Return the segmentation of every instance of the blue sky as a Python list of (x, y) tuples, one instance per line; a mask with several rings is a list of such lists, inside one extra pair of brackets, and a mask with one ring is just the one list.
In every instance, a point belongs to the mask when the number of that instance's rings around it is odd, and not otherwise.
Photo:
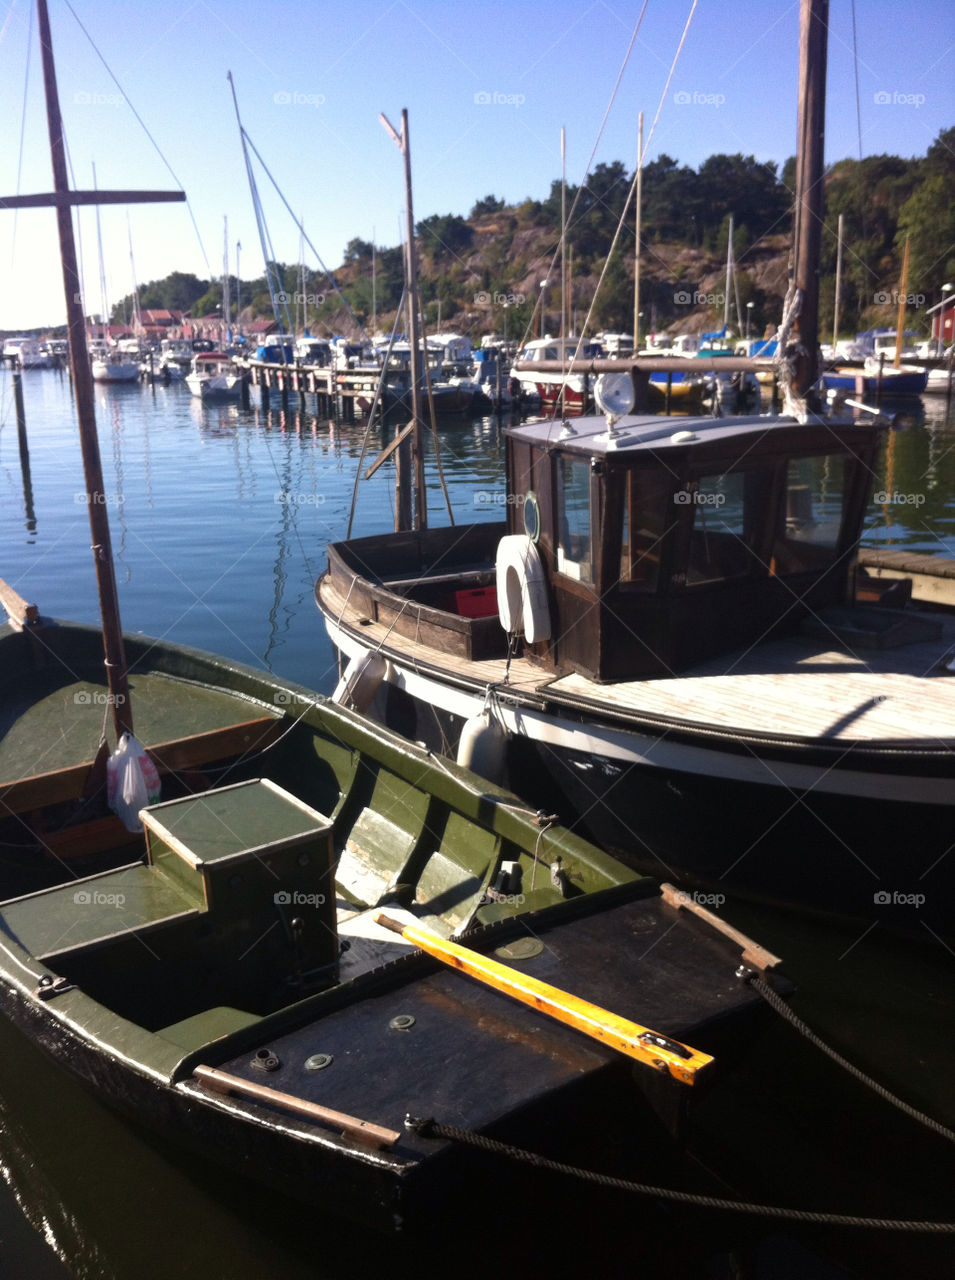
[[(94, 163), (99, 187), (163, 187), (176, 185), (128, 106), (135, 106), (188, 194), (205, 253), (184, 206), (129, 208), (136, 275), (141, 283), (178, 270), (219, 274), (223, 257), (223, 216), (227, 216), (232, 269), (238, 240), (243, 278), (261, 274), (262, 262), (226, 73), (232, 71), (246, 128), (328, 266), (336, 267), (351, 236), (398, 244), (404, 192), (400, 155), (377, 121), (382, 110), (398, 125), (402, 107), (409, 108), (416, 217), (468, 210), (483, 195), (543, 198), (560, 172), (560, 127), (566, 126), (568, 180), (582, 180), (643, 3), (509, 0), (448, 4), (435, 0), (163, 0), (70, 0), (122, 87), (118, 90), (64, 0), (49, 0), (64, 119), (77, 186), (91, 186)], [(742, 152), (781, 165), (795, 148), (799, 3), (785, 0), (699, 0), (670, 88), (663, 90), (693, 0), (650, 0), (594, 159), (635, 164), (638, 113), (643, 110), (647, 135), (663, 97), (661, 116), (647, 148), (648, 160), (664, 152), (694, 167), (710, 154)], [(941, 129), (955, 123), (953, 56), (955, 10), (949, 1), (855, 0), (863, 154), (922, 155)], [(6, 125), (0, 163), (0, 194), (49, 190), (51, 182), (35, 21), (31, 0), (0, 0), (0, 110)], [(52, 212), (0, 213), (0, 329), (61, 322), (64, 311)], [(831, 0), (826, 152), (829, 161), (859, 154), (850, 0)], [(125, 209), (109, 207), (102, 215), (109, 298), (130, 292), (132, 276)], [(278, 259), (297, 261), (299, 233), (260, 173), (269, 228)], [(82, 214), (88, 308), (100, 309), (94, 215)], [(18, 178), (24, 96), (23, 166)], [(30, 23), (35, 27), (26, 77)]]

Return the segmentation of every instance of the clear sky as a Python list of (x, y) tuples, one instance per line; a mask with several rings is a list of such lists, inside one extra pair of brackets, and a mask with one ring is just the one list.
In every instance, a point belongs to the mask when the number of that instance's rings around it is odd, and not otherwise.
[[(416, 219), (435, 213), (467, 214), (477, 198), (490, 194), (512, 201), (545, 197), (560, 171), (560, 127), (567, 126), (567, 180), (581, 182), (640, 13), (643, 0), (484, 0), (483, 4), (416, 0), (72, 0), (49, 0), (63, 112), (76, 185), (105, 187), (160, 188), (176, 185), (127, 103), (138, 111), (188, 195), (206, 256), (184, 206), (129, 207), (135, 273), (141, 284), (179, 269), (205, 278), (222, 270), (225, 215), (232, 271), (238, 240), (244, 279), (262, 274), (262, 259), (226, 73), (233, 72), (244, 125), (329, 268), (336, 267), (351, 237), (396, 245), (403, 205), (401, 156), (377, 120), (383, 110), (397, 126), (403, 106), (409, 109)], [(699, 0), (673, 80), (662, 95), (693, 0), (650, 0), (595, 159), (635, 164), (638, 113), (643, 110), (647, 135), (663, 97), (661, 116), (647, 147), (648, 160), (664, 152), (693, 168), (713, 152), (743, 153), (780, 166), (795, 149), (799, 0)], [(950, 0), (855, 0), (863, 154), (920, 155), (955, 118), (955, 9)], [(35, 20), (31, 0), (0, 0), (0, 195), (52, 188)], [(0, 329), (63, 322), (64, 311), (53, 213), (0, 211)], [(827, 160), (859, 155), (851, 0), (830, 0)], [(101, 214), (110, 301), (132, 291), (126, 209), (112, 207)], [(276, 258), (298, 261), (299, 233), (262, 174), (258, 175)], [(88, 310), (100, 310), (94, 214), (82, 214), (82, 236)], [(118, 89), (78, 24), (77, 16), (122, 86)]]

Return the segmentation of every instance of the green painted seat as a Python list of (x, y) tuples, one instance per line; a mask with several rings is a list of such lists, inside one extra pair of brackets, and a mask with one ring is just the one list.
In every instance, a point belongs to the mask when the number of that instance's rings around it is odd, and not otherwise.
[(385, 769), (378, 769), (369, 799), (351, 824), (336, 868), (336, 884), (344, 897), (359, 906), (368, 907), (377, 905), (393, 894), (399, 885), (409, 881), (415, 855), (427, 826), (430, 797)]

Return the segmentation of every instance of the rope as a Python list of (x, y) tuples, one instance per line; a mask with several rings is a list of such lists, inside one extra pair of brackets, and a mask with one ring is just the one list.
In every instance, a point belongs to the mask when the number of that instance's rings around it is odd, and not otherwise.
[(823, 1041), (807, 1024), (802, 1021), (764, 979), (754, 973), (746, 976), (745, 980), (764, 1000), (771, 1008), (791, 1024), (802, 1035), (851, 1075), (889, 1103), (949, 1141), (955, 1141), (955, 1132), (934, 1119), (903, 1101), (851, 1063)]
[(423, 1137), (458, 1142), (547, 1171), (577, 1178), (593, 1185), (686, 1205), (802, 1223), (915, 1233), (955, 1234), (955, 1222), (933, 1222), (869, 1218), (756, 1204), (657, 1187), (607, 1175), (549, 1159), (531, 1151), (498, 1141), (472, 1131), (442, 1124), (432, 1119), (420, 1119), (408, 1115), (405, 1119), (405, 1128)]

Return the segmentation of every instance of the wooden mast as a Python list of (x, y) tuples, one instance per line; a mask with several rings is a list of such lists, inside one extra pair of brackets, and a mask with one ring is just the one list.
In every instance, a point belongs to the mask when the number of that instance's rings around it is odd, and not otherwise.
[(72, 192), (69, 188), (64, 140), (46, 0), (36, 0), (55, 192), (51, 194), (3, 198), (0, 207), (20, 208), (52, 206), (56, 208), (62, 263), (71, 363), (103, 633), (107, 680), (116, 736), (133, 731), (132, 716), (99, 446), (96, 428), (93, 388), (72, 222), (73, 205), (185, 200), (184, 192)]
[(801, 307), (794, 326), (798, 330), (800, 350), (797, 355), (793, 389), (797, 396), (804, 398), (819, 376), (818, 308), (819, 304), (819, 270), (824, 199), (824, 141), (829, 0), (802, 0), (800, 19), (800, 60), (794, 241), (795, 257), (795, 284), (801, 295)]
[(909, 268), (910, 246), (908, 235), (905, 242), (900, 282), (897, 316), (895, 354), (892, 367), (899, 369), (901, 365), (901, 354), (904, 343), (904, 329)]
[[(410, 350), (413, 432), (399, 447), (396, 459), (398, 478), (395, 523), (396, 531), (427, 528), (427, 517), (423, 446), (421, 389), (422, 383), (421, 360), (422, 356), (419, 320), (419, 306), (410, 156), (410, 140), (407, 109), (402, 109), (400, 135), (382, 112), (378, 118), (403, 154), (406, 206), (406, 278)], [(411, 494), (407, 481), (407, 473), (411, 469), (407, 455), (408, 448), (412, 450), (414, 501), (412, 510)]]

